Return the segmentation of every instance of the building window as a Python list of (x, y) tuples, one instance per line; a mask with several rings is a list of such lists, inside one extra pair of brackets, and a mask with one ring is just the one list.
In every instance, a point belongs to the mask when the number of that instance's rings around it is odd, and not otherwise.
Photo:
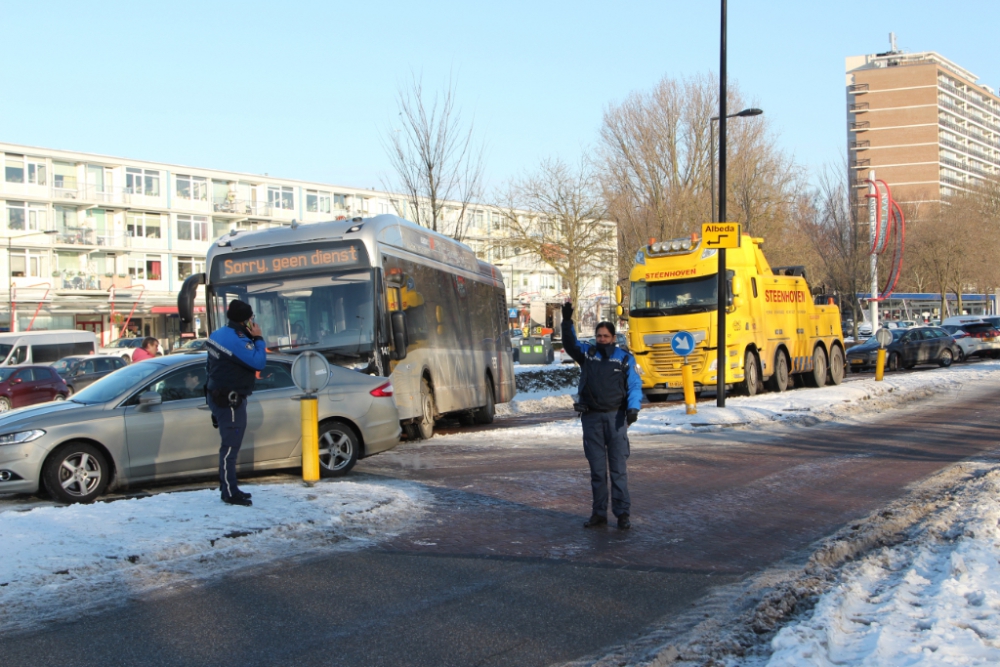
[(199, 201), (207, 201), (208, 185), (207, 179), (203, 177), (184, 175), (177, 175), (175, 180), (176, 186), (176, 194), (178, 198)]
[(130, 255), (127, 259), (128, 273), (133, 279), (144, 280), (160, 280), (163, 278), (162, 271), (162, 257), (159, 255)]
[(161, 238), (161, 217), (159, 214), (139, 212), (128, 212), (126, 218), (126, 227), (128, 236), (132, 237)]
[(306, 208), (308, 212), (314, 212), (331, 213), (331, 197), (329, 192), (310, 190), (306, 190)]
[(181, 240), (208, 242), (208, 216), (199, 216), (177, 215), (177, 238)]
[(340, 194), (333, 194), (333, 203), (335, 208), (340, 209), (346, 209), (346, 195)]
[(188, 257), (177, 257), (178, 274), (177, 275), (178, 279), (183, 280), (195, 273), (203, 273), (205, 270), (205, 260), (200, 258)]
[(44, 162), (38, 159), (17, 155), (7, 154), (5, 160), (5, 180), (10, 183), (41, 185), (46, 185), (46, 166)]
[(9, 230), (24, 230), (26, 223), (26, 206), (25, 202), (11, 201), (6, 201), (7, 211), (7, 225)]
[(24, 251), (13, 251), (10, 256), (12, 277), (42, 277), (42, 254), (26, 250)]
[(156, 197), (160, 197), (160, 172), (155, 170), (132, 168), (126, 168), (126, 189), (128, 193)]
[(28, 179), (28, 183), (42, 186), (46, 185), (46, 164), (39, 162), (33, 162), (30, 158), (27, 162)]
[(294, 202), (293, 191), (291, 187), (268, 186), (268, 202), (272, 207), (281, 209), (290, 210), (294, 210)]

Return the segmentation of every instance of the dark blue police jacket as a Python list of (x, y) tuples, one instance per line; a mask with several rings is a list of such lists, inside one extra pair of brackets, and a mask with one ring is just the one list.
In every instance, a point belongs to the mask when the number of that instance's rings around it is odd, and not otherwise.
[(230, 321), (228, 325), (212, 333), (206, 345), (208, 356), (208, 375), (207, 388), (209, 392), (221, 390), (246, 396), (252, 394), (257, 372), (264, 369), (266, 361), (266, 343), (262, 337), (252, 337), (247, 329), (241, 324)]
[(623, 409), (641, 409), (642, 383), (634, 367), (634, 359), (630, 354), (613, 344), (611, 356), (605, 357), (598, 351), (597, 346), (579, 342), (571, 322), (565, 319), (562, 324), (562, 340), (565, 351), (581, 366), (581, 376), (579, 388), (580, 401), (594, 411), (607, 412)]

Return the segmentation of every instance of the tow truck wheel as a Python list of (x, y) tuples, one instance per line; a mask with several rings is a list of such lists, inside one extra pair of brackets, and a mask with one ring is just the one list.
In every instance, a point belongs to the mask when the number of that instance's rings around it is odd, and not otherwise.
[(808, 386), (815, 388), (821, 387), (825, 384), (827, 375), (827, 362), (826, 355), (822, 348), (818, 346), (814, 349), (813, 356), (813, 369), (811, 373), (805, 374), (805, 380)]
[(845, 372), (845, 366), (844, 353), (840, 347), (836, 346), (831, 348), (829, 374), (827, 380), (829, 385), (839, 385), (843, 381)]
[(788, 361), (784, 352), (780, 351), (776, 355), (774, 365), (774, 372), (768, 381), (768, 388), (772, 391), (779, 392), (783, 392), (788, 388), (789, 380), (789, 374)]
[(760, 373), (756, 355), (752, 350), (747, 350), (745, 357), (744, 372), (744, 381), (741, 386), (742, 392), (748, 396), (753, 396), (760, 392)]

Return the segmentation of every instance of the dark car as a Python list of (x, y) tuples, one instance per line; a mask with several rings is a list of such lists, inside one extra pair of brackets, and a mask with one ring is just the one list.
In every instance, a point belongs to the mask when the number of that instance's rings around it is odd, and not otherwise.
[(99, 379), (127, 365), (127, 361), (116, 355), (79, 355), (65, 357), (51, 366), (65, 382), (69, 389), (71, 395)]
[(197, 338), (193, 339), (189, 339), (174, 347), (170, 354), (173, 354), (204, 351), (207, 344), (208, 338)]
[[(955, 359), (960, 357), (960, 348), (952, 336), (941, 327), (916, 327), (905, 329), (890, 329), (893, 339), (886, 349), (886, 370), (908, 369), (920, 364), (933, 364), (948, 368)], [(874, 336), (864, 342), (849, 349), (846, 356), (848, 365), (854, 373), (875, 367), (879, 345)]]
[(68, 387), (59, 375), (48, 366), (20, 366), (0, 368), (0, 414), (14, 409), (55, 400), (65, 400), (69, 393)]

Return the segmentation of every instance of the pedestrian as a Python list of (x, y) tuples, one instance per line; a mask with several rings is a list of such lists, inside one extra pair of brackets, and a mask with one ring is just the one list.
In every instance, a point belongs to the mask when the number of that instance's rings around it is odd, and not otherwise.
[(581, 413), (584, 451), (590, 467), (593, 498), (592, 515), (583, 525), (587, 528), (607, 525), (608, 487), (608, 472), (610, 468), (611, 498), (612, 511), (616, 518), (619, 529), (630, 529), (630, 499), (627, 484), (626, 461), (630, 453), (627, 428), (638, 419), (642, 396), (641, 381), (635, 369), (634, 358), (615, 344), (615, 327), (611, 322), (603, 321), (595, 325), (595, 345), (578, 342), (572, 322), (573, 306), (568, 302), (562, 306), (562, 340), (565, 351), (581, 366), (578, 402), (573, 406)]
[(253, 321), (253, 311), (249, 304), (235, 299), (229, 303), (227, 312), (228, 324), (214, 332), (207, 341), (208, 363), (207, 396), (214, 423), (219, 430), (221, 438), (219, 458), (220, 490), (223, 502), (235, 505), (252, 506), (251, 494), (241, 491), (237, 485), (236, 462), (247, 425), (246, 400), (253, 391), (257, 372), (264, 369), (266, 360), (266, 345), (259, 325)]
[(132, 359), (132, 363), (154, 358), (157, 354), (159, 347), (159, 341), (152, 337), (147, 337), (143, 339), (140, 347), (133, 352)]

